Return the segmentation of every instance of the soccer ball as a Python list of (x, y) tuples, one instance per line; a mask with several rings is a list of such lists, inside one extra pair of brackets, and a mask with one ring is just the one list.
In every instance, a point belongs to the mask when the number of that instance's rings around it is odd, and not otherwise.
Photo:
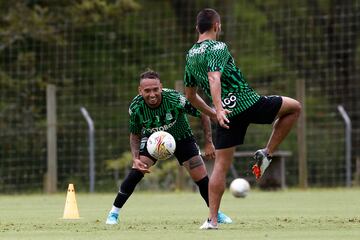
[(147, 150), (151, 156), (158, 160), (165, 160), (171, 157), (174, 153), (176, 148), (176, 144), (175, 140), (172, 135), (167, 132), (163, 131), (159, 131), (150, 135), (150, 136), (147, 141)]
[(240, 198), (239, 197), (243, 198), (247, 196), (250, 190), (250, 185), (248, 181), (242, 178), (238, 178), (234, 180), (233, 180), (230, 185), (230, 191), (234, 197)]

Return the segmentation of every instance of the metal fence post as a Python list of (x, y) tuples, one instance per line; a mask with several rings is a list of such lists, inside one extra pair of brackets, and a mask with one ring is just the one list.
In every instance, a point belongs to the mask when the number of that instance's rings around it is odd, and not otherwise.
[(57, 132), (56, 128), (57, 123), (56, 106), (56, 86), (52, 84), (47, 85), (46, 93), (47, 123), (47, 171), (45, 179), (45, 191), (48, 193), (55, 193), (57, 190)]
[(90, 192), (94, 192), (95, 188), (95, 159), (94, 155), (95, 149), (95, 145), (94, 134), (95, 130), (93, 121), (89, 115), (88, 111), (83, 107), (80, 108), (82, 114), (86, 120), (88, 124), (89, 130), (89, 190)]
[(305, 80), (303, 79), (298, 79), (296, 83), (296, 93), (298, 101), (301, 103), (302, 107), (302, 111), (299, 117), (297, 128), (297, 141), (298, 145), (299, 177), (299, 184), (300, 188), (307, 188), (308, 186), (307, 175), (308, 177), (307, 170), (307, 158), (306, 135), (306, 111), (305, 107), (306, 95)]
[(345, 125), (345, 151), (346, 171), (346, 185), (347, 187), (351, 187), (351, 147), (352, 147), (351, 136), (352, 128), (351, 121), (347, 113), (342, 105), (338, 105), (338, 107), (337, 108), (341, 115), (344, 121)]

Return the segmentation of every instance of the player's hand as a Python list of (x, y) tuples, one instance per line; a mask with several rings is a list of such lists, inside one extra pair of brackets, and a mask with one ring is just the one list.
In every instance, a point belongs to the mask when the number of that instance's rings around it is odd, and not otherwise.
[(207, 142), (209, 143), (205, 143), (204, 155), (205, 159), (210, 160), (214, 160), (215, 158), (215, 148), (212, 142)]
[(145, 162), (144, 164), (141, 160), (140, 162), (140, 159), (135, 158), (134, 160), (133, 158), (133, 168), (137, 169), (143, 173), (145, 174), (146, 173), (150, 173), (149, 167)]
[(226, 109), (222, 109), (216, 112), (218, 122), (220, 126), (224, 128), (229, 129), (229, 126), (227, 125), (230, 121), (228, 119), (226, 115), (230, 113), (231, 113), (231, 111)]
[(214, 123), (218, 123), (218, 121), (217, 116), (215, 110), (211, 116), (209, 116), (211, 121)]

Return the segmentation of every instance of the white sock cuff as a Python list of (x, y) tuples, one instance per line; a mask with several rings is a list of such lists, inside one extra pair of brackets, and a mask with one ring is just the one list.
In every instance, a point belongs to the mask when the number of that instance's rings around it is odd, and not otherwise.
[(110, 212), (115, 213), (119, 213), (120, 210), (121, 209), (114, 206), (112, 206), (112, 208)]

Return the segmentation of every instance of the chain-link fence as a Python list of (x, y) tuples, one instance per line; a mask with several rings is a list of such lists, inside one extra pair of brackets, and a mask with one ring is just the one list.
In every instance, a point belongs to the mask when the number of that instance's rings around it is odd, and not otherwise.
[[(138, 75), (148, 67), (160, 72), (164, 87), (175, 88), (175, 82), (182, 79), (186, 51), (196, 39), (195, 24), (196, 13), (204, 7), (214, 7), (222, 16), (223, 33), (220, 39), (227, 43), (238, 65), (245, 75), (250, 85), (261, 94), (271, 94), (284, 95), (296, 98), (296, 82), (304, 79), (306, 86), (306, 138), (308, 169), (308, 181), (310, 186), (345, 186), (345, 147), (344, 124), (337, 110), (339, 104), (343, 105), (352, 120), (352, 172), (354, 176), (356, 158), (360, 157), (360, 109), (359, 52), (360, 1), (245, 1), (187, 1), (183, 0), (161, 1), (104, 1), (100, 0), (84, 1), (1, 1), (0, 60), (0, 192), (41, 191), (44, 185), (47, 163), (46, 85), (53, 84), (57, 87), (57, 163), (58, 187), (66, 187), (69, 181), (75, 182), (79, 189), (88, 189), (89, 175), (88, 133), (86, 122), (79, 109), (85, 106), (95, 123), (96, 190), (114, 189), (115, 181), (122, 178), (131, 163), (128, 153), (128, 104), (137, 93)], [(155, 187), (170, 189), (174, 187), (178, 173), (175, 161), (163, 162), (143, 184), (143, 188)], [(286, 178), (288, 186), (296, 186), (298, 182), (298, 149), (295, 129), (279, 148), (293, 152), (291, 157), (286, 160)], [(245, 143), (238, 150), (255, 150), (265, 145), (271, 131), (271, 126), (254, 126), (249, 128)], [(248, 173), (248, 159), (235, 159), (235, 164), (240, 175)], [(192, 119), (194, 130), (201, 144), (202, 140), (200, 123)], [(121, 163), (115, 167), (111, 164), (116, 160)]]

